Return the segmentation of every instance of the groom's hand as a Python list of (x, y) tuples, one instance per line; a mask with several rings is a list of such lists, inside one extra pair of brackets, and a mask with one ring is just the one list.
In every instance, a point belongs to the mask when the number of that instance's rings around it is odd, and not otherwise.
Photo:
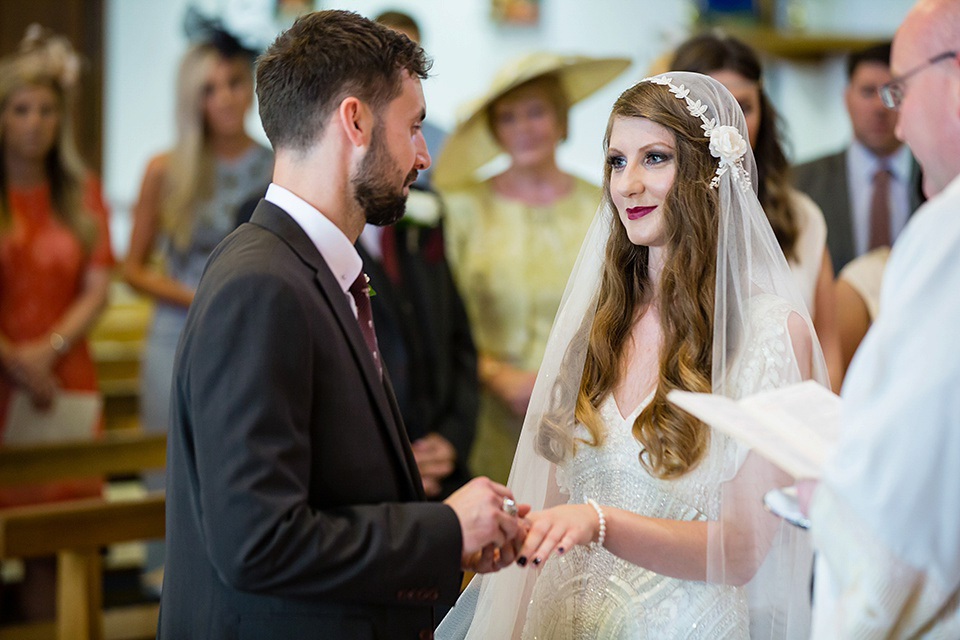
[(464, 556), (462, 560), (462, 568), (475, 573), (489, 573), (497, 571), (510, 565), (515, 561), (522, 546), (529, 528), (529, 523), (524, 519), (531, 506), (523, 504), (518, 506), (518, 517), (522, 519), (516, 536), (500, 548), (493, 545), (488, 545), (481, 550)]
[(503, 510), (504, 498), (513, 498), (512, 494), (507, 488), (483, 476), (472, 480), (454, 493), (444, 503), (453, 509), (460, 523), (463, 543), (462, 554), (465, 565), (471, 559), (479, 563), (481, 558), (474, 557), (479, 551), (482, 558), (484, 547), (492, 546), (490, 553), (516, 539), (520, 526), (519, 515), (510, 515)]

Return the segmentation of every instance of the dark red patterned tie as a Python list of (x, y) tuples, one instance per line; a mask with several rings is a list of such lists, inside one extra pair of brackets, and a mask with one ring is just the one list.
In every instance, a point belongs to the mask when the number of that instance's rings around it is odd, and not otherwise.
[(891, 228), (889, 198), (890, 181), (892, 174), (888, 168), (882, 166), (873, 176), (873, 192), (870, 205), (870, 230), (868, 250), (883, 246), (891, 246)]
[(375, 331), (369, 293), (368, 279), (365, 273), (361, 273), (351, 286), (349, 290), (354, 299), (357, 309), (357, 319), (362, 333), (372, 356), (379, 375), (382, 379), (383, 371)]

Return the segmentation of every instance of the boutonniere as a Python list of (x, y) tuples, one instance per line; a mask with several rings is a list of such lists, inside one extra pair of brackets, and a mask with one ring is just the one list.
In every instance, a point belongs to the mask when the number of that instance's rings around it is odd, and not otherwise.
[(413, 226), (426, 227), (436, 227), (440, 222), (442, 211), (441, 203), (438, 195), (433, 192), (416, 189), (411, 189), (406, 204), (405, 212), (401, 223)]
[(368, 297), (371, 298), (377, 295), (376, 291), (373, 288), (370, 283), (370, 279), (369, 275), (365, 274), (364, 275), (366, 288)]

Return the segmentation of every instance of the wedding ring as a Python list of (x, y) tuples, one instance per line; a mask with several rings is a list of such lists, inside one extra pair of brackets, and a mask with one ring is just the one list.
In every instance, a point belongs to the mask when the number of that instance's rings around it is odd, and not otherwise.
[(508, 497), (503, 497), (502, 504), (502, 510), (509, 515), (515, 517), (518, 512), (516, 502), (512, 499)]

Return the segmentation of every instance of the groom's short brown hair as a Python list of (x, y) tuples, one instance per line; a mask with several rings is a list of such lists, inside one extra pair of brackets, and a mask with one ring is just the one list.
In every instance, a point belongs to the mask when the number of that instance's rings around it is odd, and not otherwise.
[(329, 10), (311, 13), (299, 18), (290, 29), (282, 33), (258, 60), (256, 74), (259, 111), (264, 130), (273, 147), (304, 150), (316, 142), (331, 111), (346, 97), (354, 96), (367, 103), (376, 112), (401, 93), (402, 70), (422, 79), (426, 78), (431, 65), (422, 48), (403, 35), (348, 11)]

